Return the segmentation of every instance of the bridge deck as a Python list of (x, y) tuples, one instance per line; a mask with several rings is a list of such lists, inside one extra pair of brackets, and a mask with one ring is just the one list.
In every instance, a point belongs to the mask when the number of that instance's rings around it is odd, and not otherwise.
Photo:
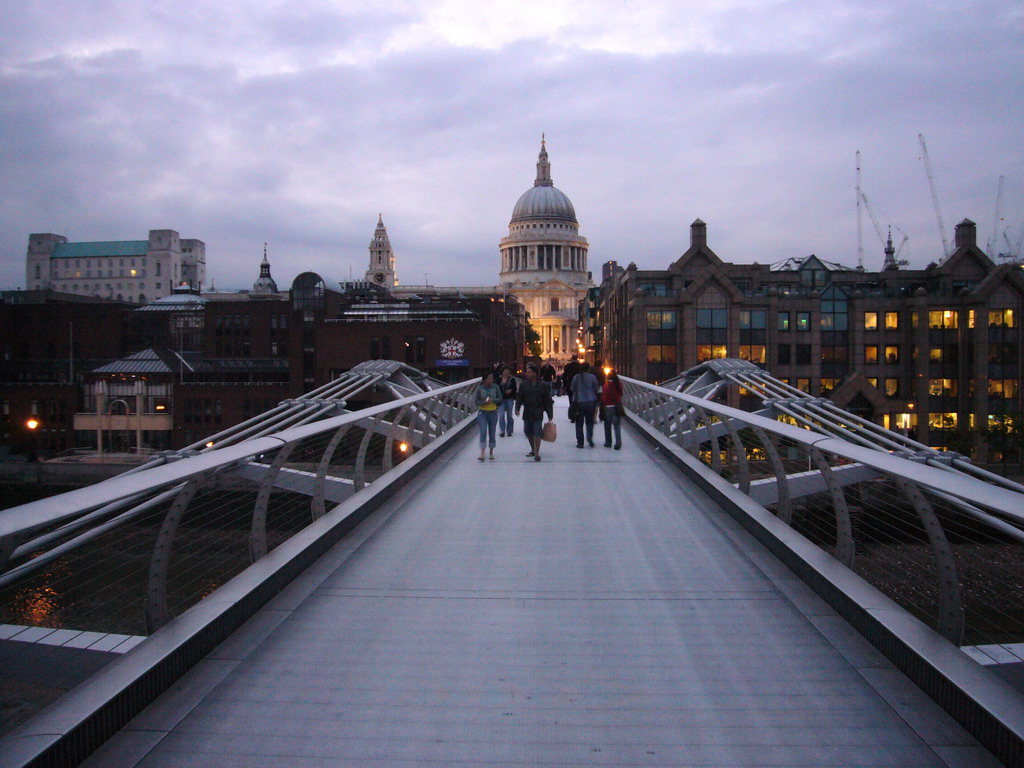
[(825, 606), (626, 428), (622, 449), (576, 449), (561, 401), (556, 415), (562, 436), (539, 464), (526, 459), (523, 435), (498, 440), (497, 461), (478, 464), (475, 433), (331, 552), (89, 760), (88, 765), (194, 766), (629, 765), (995, 765), (994, 760)]

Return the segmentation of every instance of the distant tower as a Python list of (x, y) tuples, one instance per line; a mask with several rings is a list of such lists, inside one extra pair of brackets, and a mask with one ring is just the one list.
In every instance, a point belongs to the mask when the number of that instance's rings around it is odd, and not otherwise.
[(899, 267), (895, 257), (895, 252), (891, 235), (891, 228), (888, 234), (888, 240), (884, 252), (885, 254), (883, 266), (883, 271), (899, 270)]
[(383, 223), (381, 214), (379, 217), (373, 238), (369, 245), (370, 260), (365, 280), (381, 286), (389, 291), (397, 285), (396, 270), (396, 259), (390, 243), (386, 228)]
[(267, 244), (264, 242), (264, 248), (263, 259), (260, 266), (260, 277), (253, 283), (252, 295), (268, 295), (275, 294), (279, 291), (277, 285), (272, 277), (270, 271), (270, 265), (267, 256)]

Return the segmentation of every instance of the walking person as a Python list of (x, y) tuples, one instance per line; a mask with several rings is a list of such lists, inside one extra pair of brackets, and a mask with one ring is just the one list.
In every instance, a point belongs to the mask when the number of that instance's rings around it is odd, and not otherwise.
[(498, 408), (502, 398), (501, 389), (494, 380), (494, 374), (489, 372), (483, 376), (475, 394), (475, 403), (478, 409), (477, 420), (479, 435), (480, 452), (479, 461), (485, 461), (485, 453), (488, 443), (490, 450), (490, 460), (494, 461), (494, 448), (496, 444), (495, 432), (498, 419)]
[(593, 434), (596, 409), (601, 393), (597, 379), (590, 371), (590, 363), (583, 362), (579, 368), (579, 372), (573, 376), (571, 386), (571, 405), (575, 405), (577, 412), (575, 422), (576, 428), (577, 448), (584, 448), (584, 424), (586, 429), (586, 439), (589, 446), (594, 448)]
[(517, 380), (513, 377), (511, 368), (506, 366), (502, 369), (499, 383), (502, 393), (502, 399), (499, 404), (498, 427), (501, 437), (512, 436), (514, 427), (514, 420), (513, 416), (518, 385)]
[(622, 403), (623, 387), (616, 373), (613, 369), (607, 375), (601, 394), (601, 402), (603, 410), (604, 431), (605, 437), (604, 447), (612, 447), (612, 436), (613, 428), (615, 437), (614, 450), (620, 450), (622, 445), (621, 436), (621, 419), (623, 408)]
[[(563, 368), (561, 376), (563, 389), (569, 400), (570, 412), (572, 411), (572, 405), (574, 401), (574, 394), (572, 388), (572, 381), (581, 369), (574, 354)], [(569, 421), (575, 421), (571, 417)]]
[(527, 456), (532, 458), (537, 462), (541, 461), (540, 449), (542, 440), (543, 420), (545, 413), (549, 422), (553, 421), (553, 401), (549, 384), (540, 379), (540, 369), (533, 363), (526, 367), (525, 379), (519, 386), (515, 402), (515, 414), (518, 416), (522, 410), (524, 433), (530, 443), (531, 449)]

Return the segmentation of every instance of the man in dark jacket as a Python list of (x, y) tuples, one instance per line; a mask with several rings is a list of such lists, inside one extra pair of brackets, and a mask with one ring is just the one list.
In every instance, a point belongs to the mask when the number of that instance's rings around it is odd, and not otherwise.
[[(572, 380), (578, 374), (580, 367), (574, 354), (563, 368), (562, 377), (562, 386), (569, 400), (570, 412), (573, 410), (572, 405), (574, 401), (574, 395), (572, 391)], [(571, 417), (569, 421), (575, 421)]]
[(525, 433), (531, 445), (531, 451), (526, 455), (534, 458), (537, 462), (541, 461), (540, 450), (544, 415), (546, 414), (549, 422), (553, 420), (553, 402), (549, 385), (541, 380), (537, 365), (531, 364), (526, 367), (525, 379), (518, 389), (515, 402), (515, 412), (517, 416), (522, 412)]

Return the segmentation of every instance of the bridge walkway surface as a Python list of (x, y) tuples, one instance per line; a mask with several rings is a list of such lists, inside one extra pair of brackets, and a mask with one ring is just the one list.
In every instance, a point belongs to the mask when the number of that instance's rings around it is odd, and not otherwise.
[(87, 760), (86, 766), (413, 766), (420, 765), (995, 766), (993, 757), (631, 429), (623, 426), (624, 450), (605, 449), (598, 424), (597, 447), (577, 450), (561, 399), (556, 414), (561, 439), (544, 447), (542, 463), (527, 459), (523, 435), (499, 439), (495, 462), (477, 462), (476, 430), (350, 534)]

